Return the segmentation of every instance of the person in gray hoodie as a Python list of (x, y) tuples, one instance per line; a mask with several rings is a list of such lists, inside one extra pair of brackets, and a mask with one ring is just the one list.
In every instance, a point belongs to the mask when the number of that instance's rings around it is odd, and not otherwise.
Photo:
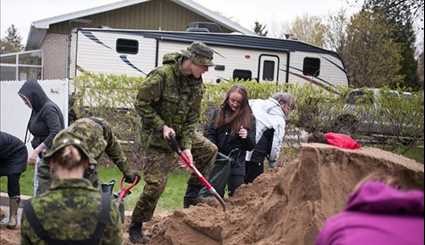
[[(37, 172), (42, 153), (50, 147), (53, 139), (60, 130), (64, 129), (64, 118), (59, 106), (49, 99), (38, 82), (36, 81), (26, 81), (17, 94), (22, 98), (24, 102), (32, 111), (27, 127), (27, 130), (34, 136), (31, 142), (32, 148), (34, 149), (28, 156), (28, 163), (35, 164), (34, 187), (34, 196), (38, 188)], [(27, 140), (27, 134), (26, 134), (24, 144)]]

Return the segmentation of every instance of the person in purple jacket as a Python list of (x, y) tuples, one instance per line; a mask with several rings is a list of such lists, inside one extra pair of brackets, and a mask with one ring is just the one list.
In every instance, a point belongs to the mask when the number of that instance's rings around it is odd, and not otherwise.
[(347, 206), (342, 212), (328, 219), (325, 224), (316, 240), (316, 245), (376, 245), (380, 244), (391, 245), (424, 245), (424, 195), (422, 191), (402, 191), (395, 187), (389, 185), (388, 181), (377, 181), (376, 179), (362, 182), (356, 187), (354, 192), (350, 195)]

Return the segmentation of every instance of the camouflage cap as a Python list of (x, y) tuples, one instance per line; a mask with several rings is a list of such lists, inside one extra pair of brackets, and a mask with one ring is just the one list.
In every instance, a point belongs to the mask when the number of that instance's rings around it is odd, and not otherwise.
[(77, 147), (83, 151), (86, 156), (88, 156), (90, 164), (97, 164), (96, 158), (102, 154), (106, 147), (107, 143), (104, 138), (104, 132), (102, 126), (92, 120), (88, 118), (83, 118), (76, 121), (67, 128), (56, 135), (50, 148), (43, 157), (47, 158), (51, 157), (57, 151), (68, 145), (73, 145)]
[(212, 63), (214, 51), (202, 42), (194, 42), (186, 49), (188, 50), (182, 50), (182, 54), (191, 59), (191, 60), (194, 64), (201, 65), (210, 66), (214, 66), (214, 65), (213, 61)]
[(53, 141), (51, 146), (48, 151), (44, 154), (44, 159), (48, 160), (57, 152), (67, 146), (71, 145), (76, 147), (82, 151), (84, 155), (85, 155), (89, 158), (89, 162), (92, 163), (93, 161), (94, 160), (95, 164), (96, 162), (97, 161), (91, 158), (91, 155), (88, 150), (88, 146), (86, 146), (84, 141), (81, 140), (70, 132), (66, 131), (62, 131), (58, 134), (57, 134)]

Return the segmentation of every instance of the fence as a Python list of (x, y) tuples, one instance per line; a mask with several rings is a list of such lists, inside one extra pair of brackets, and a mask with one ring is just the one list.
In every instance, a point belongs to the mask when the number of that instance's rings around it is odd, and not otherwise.
[[(32, 112), (24, 103), (18, 94), (19, 90), (26, 81), (0, 81), (0, 131), (6, 132), (15, 136), (24, 141), (28, 121)], [(59, 106), (63, 113), (66, 126), (68, 123), (68, 99), (69, 97), (68, 80), (41, 80), (43, 81), (38, 81), (48, 97)]]

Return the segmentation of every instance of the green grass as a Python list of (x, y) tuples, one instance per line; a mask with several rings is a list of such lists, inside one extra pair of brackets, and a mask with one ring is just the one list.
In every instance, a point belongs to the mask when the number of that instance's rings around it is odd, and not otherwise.
[(421, 163), (424, 163), (424, 149), (423, 147), (411, 148), (409, 149), (405, 147), (398, 147), (394, 152), (398, 154), (402, 154), (406, 157), (413, 159)]
[[(189, 177), (187, 173), (181, 170), (177, 170), (169, 176), (166, 188), (160, 199), (157, 207), (157, 211), (162, 212), (170, 211), (182, 207), (184, 193), (186, 188), (186, 183)], [(118, 192), (122, 173), (115, 167), (108, 167), (110, 168), (101, 167), (99, 170), (99, 177), (102, 182), (108, 182), (112, 180), (116, 181), (114, 188), (114, 192)], [(31, 196), (33, 191), (33, 182), (34, 166), (28, 166), (26, 170), (22, 175), (20, 180), (21, 194)], [(134, 207), (143, 189), (144, 183), (143, 178), (128, 197), (125, 200), (126, 210), (132, 210)], [(7, 181), (6, 177), (0, 177), (0, 192), (7, 192)]]

